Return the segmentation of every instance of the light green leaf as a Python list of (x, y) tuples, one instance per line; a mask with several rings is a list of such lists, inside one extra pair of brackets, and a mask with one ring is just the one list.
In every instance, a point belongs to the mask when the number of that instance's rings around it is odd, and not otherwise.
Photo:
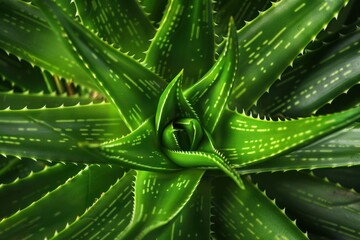
[(83, 24), (95, 32), (107, 42), (110, 44), (114, 44), (122, 50), (122, 52), (128, 52), (136, 58), (140, 58), (143, 60), (145, 57), (145, 52), (150, 44), (150, 40), (155, 34), (155, 29), (139, 5), (136, 0), (104, 1), (97, 0), (89, 1), (73, 0), (77, 8), (78, 14)]
[(241, 166), (250, 164), (273, 157), (304, 145), (309, 144), (318, 138), (322, 137), (346, 126), (359, 119), (360, 115), (360, 106), (343, 112), (322, 116), (312, 117), (295, 120), (276, 121), (270, 120), (264, 120), (248, 116), (229, 110), (225, 112), (221, 123), (215, 131), (214, 139), (216, 140), (215, 145), (227, 158), (230, 162), (236, 166)]
[(122, 165), (138, 169), (155, 170), (178, 170), (180, 167), (176, 165), (171, 161), (162, 153), (160, 144), (154, 128), (154, 123), (153, 119), (149, 119), (137, 129), (129, 134), (120, 138), (107, 142), (101, 145), (101, 151), (108, 159), (112, 159), (114, 162), (118, 162)]
[(196, 189), (203, 175), (204, 171), (200, 170), (184, 170), (172, 173), (159, 173), (153, 172), (137, 171), (135, 186), (135, 201), (134, 210), (131, 222), (128, 226), (118, 237), (121, 239), (141, 239), (152, 231), (164, 225), (173, 219), (184, 207), (189, 201)]
[(331, 168), (347, 166), (360, 165), (360, 143), (359, 138), (360, 130), (360, 126), (357, 125), (353, 128), (345, 128), (341, 131), (337, 131), (328, 136), (321, 139), (309, 145), (282, 156), (277, 157), (271, 160), (248, 166), (239, 170), (243, 173), (247, 173), (277, 171), (291, 170), (310, 169), (333, 167)]
[(147, 53), (145, 62), (151, 67), (160, 75), (168, 81), (172, 79), (184, 68), (184, 86), (187, 87), (191, 85), (204, 75), (214, 63), (214, 36), (211, 1), (207, 0), (191, 1), (193, 0), (171, 0), (168, 6), (159, 28), (153, 40)]
[[(101, 193), (107, 190), (111, 184), (113, 184), (122, 173), (121, 168), (117, 167), (112, 168), (104, 166), (104, 167), (93, 166), (87, 167), (65, 183), (43, 197), (26, 208), (0, 221), (0, 239), (23, 239), (36, 236), (36, 238), (48, 238), (54, 235), (56, 231), (63, 229), (67, 223), (73, 221), (76, 217), (84, 212), (86, 208), (90, 205), (99, 197)], [(54, 205), (54, 202), (59, 203)]]
[(227, 101), (230, 95), (233, 84), (237, 76), (237, 61), (239, 57), (237, 53), (238, 44), (237, 40), (236, 29), (234, 25), (233, 19), (231, 19), (229, 25), (227, 44), (222, 54), (215, 64), (206, 74), (201, 80), (188, 89), (185, 93), (186, 98), (188, 99), (198, 114), (204, 127), (211, 133), (212, 133), (224, 110), (227, 104)]
[(157, 27), (158, 27), (158, 25), (163, 16), (163, 14), (165, 10), (168, 3), (168, 0), (155, 0), (157, 1), (151, 0), (138, 0), (138, 1), (142, 6), (143, 7), (145, 12), (148, 14), (148, 18), (152, 21), (154, 26)]
[(68, 18), (57, 6), (53, 1), (37, 1), (53, 26), (69, 47), (74, 49), (78, 55), (78, 59), (92, 74), (93, 79), (104, 94), (118, 109), (122, 119), (130, 130), (134, 130), (155, 112), (157, 101), (162, 91), (167, 84), (156, 75), (136, 61), (107, 44), (101, 40), (94, 34), (79, 24)]
[(228, 179), (214, 179), (215, 186), (213, 191), (214, 201), (214, 206), (213, 210), (214, 218), (214, 224), (212, 227), (216, 239), (302, 239), (308, 239), (287, 216), (271, 201), (259, 190), (247, 181), (244, 181), (245, 189), (241, 190)]
[(258, 99), (274, 82), (296, 57), (306, 46), (327, 24), (340, 10), (349, 0), (333, 0), (325, 1), (299, 0), (297, 1), (281, 1), (273, 3), (273, 6), (244, 27), (238, 32), (239, 48), (239, 52), (240, 58), (238, 67), (241, 73), (237, 82), (233, 89), (232, 95), (233, 105), (241, 109), (247, 109), (257, 102)]
[[(93, 203), (81, 216), (71, 223), (64, 229), (54, 236), (53, 240), (74, 239), (79, 240), (83, 239), (86, 240), (92, 237), (94, 238), (99, 236), (114, 240), (118, 234), (124, 230), (131, 219), (133, 208), (133, 193), (132, 184), (134, 180), (135, 171), (129, 171), (122, 177), (117, 180), (107, 191), (102, 194), (100, 198)], [(121, 175), (119, 172), (119, 178)]]
[(340, 186), (330, 182), (325, 179), (321, 179), (308, 174), (293, 172), (287, 172), (289, 173), (260, 174), (255, 177), (256, 181), (263, 187), (283, 205), (294, 215), (298, 218), (298, 223), (305, 224), (309, 231), (334, 239), (359, 239), (360, 235), (360, 194), (352, 190), (346, 189)]

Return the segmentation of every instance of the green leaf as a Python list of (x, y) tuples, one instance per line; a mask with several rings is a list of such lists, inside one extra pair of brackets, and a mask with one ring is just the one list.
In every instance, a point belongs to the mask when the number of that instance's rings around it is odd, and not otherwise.
[(293, 69), (283, 75), (283, 79), (270, 89), (270, 93), (259, 100), (258, 107), (268, 114), (277, 113), (281, 113), (288, 116), (306, 116), (311, 114), (356, 84), (360, 84), (360, 48), (359, 44), (360, 38), (360, 30), (341, 38), (314, 51), (308, 53), (296, 61)]
[(185, 95), (198, 114), (204, 127), (211, 133), (212, 133), (218, 122), (225, 108), (234, 82), (237, 76), (237, 61), (239, 57), (237, 53), (238, 44), (237, 40), (236, 29), (234, 25), (233, 19), (231, 19), (229, 25), (227, 44), (222, 54), (215, 64), (206, 74), (202, 79), (186, 91)]
[(193, 0), (171, 0), (168, 6), (159, 28), (148, 50), (145, 62), (151, 67), (160, 75), (168, 81), (172, 79), (184, 68), (184, 86), (187, 87), (191, 85), (204, 75), (214, 63), (214, 36), (211, 1), (207, 0), (191, 1)]
[(89, 104), (96, 100), (91, 99), (86, 97), (66, 96), (58, 96), (54, 94), (46, 94), (40, 93), (36, 94), (32, 93), (24, 93), (4, 92), (0, 92), (0, 109), (4, 109), (8, 108), (13, 110), (17, 110), (25, 108), (32, 109), (37, 109), (41, 108), (45, 106), (48, 108), (54, 108), (64, 106), (84, 105)]
[[(83, 213), (88, 206), (94, 202), (97, 197), (104, 191), (108, 189), (111, 184), (113, 184), (122, 173), (121, 168), (115, 167), (114, 168), (93, 166), (87, 167), (65, 183), (46, 195), (42, 198), (28, 207), (12, 215), (8, 218), (3, 219), (0, 223), (0, 238), (5, 239), (15, 238), (16, 239), (23, 239), (31, 237), (42, 238), (51, 237), (55, 232), (65, 228), (66, 224), (74, 220), (78, 215)], [(55, 202), (60, 204), (53, 204)]]
[(124, 230), (131, 219), (133, 208), (133, 193), (132, 184), (134, 180), (135, 171), (132, 170), (128, 172), (115, 183), (108, 190), (102, 194), (100, 198), (93, 203), (82, 215), (57, 234), (52, 239), (57, 239), (61, 240), (66, 239), (76, 239), (76, 240), (93, 238), (101, 236), (110, 239), (114, 239), (118, 234)]
[(249, 23), (238, 32), (239, 48), (239, 52), (240, 58), (238, 67), (241, 73), (233, 89), (232, 96), (233, 103), (231, 104), (243, 109), (247, 109), (257, 102), (258, 99), (274, 82), (296, 57), (316, 35), (338, 12), (349, 0), (333, 0), (325, 1), (300, 0), (298, 1), (282, 1), (273, 3), (273, 6)]
[(102, 142), (107, 141), (128, 133), (128, 131), (119, 119), (116, 109), (109, 104), (96, 104), (82, 106), (64, 107), (48, 109), (44, 108), (35, 110), (4, 110), (0, 111), (0, 121), (1, 125), (0, 134), (0, 153), (4, 155), (11, 155), (21, 157), (37, 158), (54, 161), (60, 161), (90, 163), (101, 163), (112, 161), (104, 157), (93, 145), (97, 146)]
[(156, 26), (157, 27), (159, 23), (163, 16), (163, 14), (165, 10), (168, 3), (168, 0), (155, 0), (157, 1), (151, 0), (138, 0), (139, 3), (143, 6), (144, 10), (148, 15), (148, 18), (153, 22), (154, 26)]
[(153, 119), (149, 119), (137, 129), (129, 134), (118, 139), (112, 140), (101, 145), (101, 151), (108, 159), (112, 159), (114, 163), (118, 162), (125, 166), (128, 166), (136, 169), (157, 170), (178, 170), (180, 167), (176, 165), (171, 161), (162, 153), (160, 144), (154, 128), (154, 123)]
[(57, 186), (61, 185), (69, 178), (79, 172), (81, 168), (74, 166), (57, 165), (50, 167), (45, 167), (45, 169), (35, 173), (31, 174), (25, 178), (14, 180), (16, 181), (6, 184), (0, 185), (0, 197), (1, 201), (0, 208), (0, 218), (7, 217), (13, 214), (19, 210), (23, 209), (32, 203), (39, 199), (48, 192), (54, 190)]
[(360, 130), (360, 126), (358, 125), (353, 128), (346, 128), (340, 131), (337, 131), (309, 145), (287, 154), (283, 156), (276, 157), (270, 161), (263, 162), (243, 168), (239, 171), (246, 173), (277, 171), (291, 170), (310, 169), (333, 167), (331, 168), (358, 165), (360, 165), (360, 143), (359, 138)]
[(245, 189), (241, 190), (228, 179), (214, 179), (215, 186), (213, 191), (214, 201), (214, 206), (213, 210), (214, 218), (214, 224), (212, 227), (216, 239), (308, 239), (287, 216), (271, 201), (259, 190), (247, 181), (244, 181)]
[(360, 108), (358, 107), (343, 112), (322, 116), (312, 117), (295, 120), (276, 121), (270, 120), (263, 120), (259, 118), (255, 118), (229, 110), (226, 111), (222, 120), (222, 124), (218, 126), (214, 133), (215, 145), (226, 157), (231, 163), (239, 167), (270, 158), (293, 149), (310, 143), (319, 138), (331, 133), (344, 127), (359, 119), (360, 115)]
[(122, 119), (130, 130), (134, 130), (155, 112), (157, 101), (162, 91), (167, 84), (156, 75), (128, 56), (118, 51), (101, 40), (91, 32), (67, 17), (57, 6), (53, 1), (38, 1), (38, 3), (59, 35), (62, 36), (69, 48), (73, 48), (79, 56), (78, 59), (92, 74), (93, 79), (104, 94), (118, 109)]
[(89, 77), (88, 73), (78, 64), (72, 55), (56, 35), (50, 28), (45, 19), (44, 15), (35, 7), (22, 1), (16, 0), (2, 0), (0, 4), (0, 47), (5, 50), (35, 65), (47, 70), (53, 74), (69, 79), (72, 79), (79, 83), (83, 83), (89, 86), (96, 86), (88, 81)]
[(263, 11), (272, 5), (270, 0), (244, 0), (240, 1), (236, 0), (218, 0), (213, 3), (216, 14), (214, 14), (214, 20), (216, 23), (215, 27), (215, 31), (217, 35), (222, 38), (222, 37), (226, 36), (226, 28), (228, 24), (228, 19), (233, 16), (236, 28), (236, 29), (240, 29), (245, 25), (246, 21), (252, 20), (259, 15), (259, 11)]
[(157, 229), (146, 236), (145, 239), (153, 240), (154, 239), (158, 240), (165, 239), (163, 240), (172, 239), (181, 239), (185, 238), (192, 239), (210, 239), (210, 227), (211, 223), (210, 221), (211, 213), (210, 209), (212, 208), (211, 201), (211, 191), (212, 187), (209, 179), (202, 179), (189, 201), (177, 215), (174, 219), (162, 227)]
[(149, 233), (159, 227), (164, 225), (173, 219), (184, 207), (189, 201), (196, 189), (203, 175), (204, 171), (200, 170), (184, 170), (179, 172), (169, 173), (159, 173), (153, 172), (137, 171), (135, 186), (135, 201), (134, 210), (131, 222), (128, 226), (118, 237), (121, 239), (141, 239)]
[(136, 0), (106, 1), (95, 0), (93, 1), (81, 1), (75, 0), (74, 2), (76, 5), (79, 16), (83, 24), (95, 32), (106, 41), (111, 44), (115, 44), (118, 48), (119, 46), (123, 52), (128, 52), (138, 58), (145, 59), (145, 52), (150, 44), (150, 40), (155, 34), (155, 29), (139, 5)]
[(298, 222), (306, 226), (309, 231), (334, 239), (359, 239), (360, 235), (360, 194), (352, 190), (346, 189), (338, 185), (329, 182), (325, 179), (321, 179), (307, 174), (295, 172), (287, 172), (289, 173), (260, 174), (255, 177), (256, 181), (272, 195), (294, 215), (298, 218)]
[(160, 97), (156, 113), (155, 120), (156, 133), (161, 133), (164, 128), (172, 121), (178, 118), (190, 118), (199, 119), (197, 115), (194, 111), (189, 103), (183, 94), (182, 87), (183, 75), (183, 71), (181, 71), (168, 85)]

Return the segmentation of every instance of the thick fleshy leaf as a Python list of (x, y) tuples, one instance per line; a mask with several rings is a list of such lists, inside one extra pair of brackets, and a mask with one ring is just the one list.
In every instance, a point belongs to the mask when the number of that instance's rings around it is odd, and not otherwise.
[(360, 165), (360, 142), (359, 137), (360, 131), (360, 127), (358, 124), (356, 127), (348, 129), (346, 128), (340, 131), (338, 131), (311, 144), (283, 156), (276, 157), (270, 161), (261, 162), (258, 164), (248, 166), (240, 169), (240, 172), (247, 173), (293, 170), (323, 168), (332, 167), (330, 168), (349, 166)]
[(264, 120), (248, 116), (229, 110), (225, 112), (221, 123), (215, 131), (214, 139), (216, 140), (215, 145), (227, 158), (231, 163), (237, 166), (241, 166), (246, 165), (270, 158), (298, 147), (311, 143), (317, 139), (344, 127), (359, 119), (360, 115), (360, 106), (343, 112), (322, 116), (312, 117), (295, 120), (286, 120), (282, 121)]
[(215, 186), (213, 190), (214, 201), (213, 215), (214, 213), (214, 224), (212, 227), (216, 239), (302, 239), (308, 239), (283, 212), (259, 190), (247, 181), (244, 181), (246, 189), (242, 190), (227, 179), (214, 179)]
[(154, 114), (157, 102), (163, 89), (167, 84), (156, 75), (136, 61), (107, 44), (101, 40), (91, 32), (67, 17), (53, 1), (37, 1), (59, 35), (64, 39), (69, 48), (74, 48), (77, 54), (79, 54), (78, 59), (92, 74), (93, 79), (104, 94), (109, 100), (117, 106), (123, 120), (130, 130), (134, 130), (143, 123), (146, 119)]
[(102, 142), (107, 141), (128, 133), (128, 131), (120, 120), (117, 112), (115, 108), (109, 104), (95, 104), (93, 105), (79, 106), (31, 110), (26, 109), (20, 110), (4, 110), (0, 111), (0, 120), (1, 124), (0, 135), (0, 153), (6, 155), (11, 155), (21, 157), (37, 158), (54, 161), (61, 161), (93, 163), (109, 162), (93, 145), (97, 146)]
[(168, 0), (155, 0), (157, 1), (151, 0), (138, 0), (141, 5), (143, 6), (144, 10), (148, 15), (148, 18), (153, 22), (155, 27), (157, 27), (159, 23), (162, 18), (168, 2)]
[(260, 174), (254, 177), (258, 181), (260, 186), (263, 187), (283, 205), (298, 219), (299, 224), (305, 225), (310, 232), (314, 232), (320, 235), (328, 237), (332, 239), (359, 239), (360, 235), (360, 194), (352, 190), (346, 189), (338, 185), (329, 182), (325, 179), (321, 179), (310, 175), (296, 172), (290, 172), (286, 173)]
[(0, 44), (1, 48), (33, 64), (49, 71), (54, 74), (68, 79), (72, 79), (80, 83), (86, 84), (89, 86), (96, 86), (89, 81), (89, 75), (77, 62), (72, 55), (56, 35), (50, 28), (45, 19), (44, 15), (36, 7), (19, 0), (2, 0), (0, 3)]
[(164, 225), (173, 219), (184, 207), (189, 201), (196, 189), (203, 175), (204, 171), (200, 170), (184, 170), (172, 173), (159, 173), (153, 172), (137, 171), (135, 186), (135, 201), (134, 210), (131, 222), (128, 226), (118, 237), (121, 239), (141, 239), (152, 231)]
[(133, 208), (133, 193), (132, 184), (135, 178), (135, 171), (128, 171), (122, 178), (120, 172), (119, 175), (120, 179), (110, 187), (107, 191), (86, 210), (85, 213), (80, 216), (52, 238), (60, 240), (67, 239), (86, 240), (92, 237), (102, 236), (108, 239), (114, 239), (118, 234), (124, 230), (131, 219)]
[(210, 228), (211, 223), (210, 221), (211, 213), (210, 209), (212, 208), (211, 201), (211, 191), (212, 187), (209, 179), (202, 179), (189, 201), (171, 222), (168, 223), (164, 226), (157, 229), (146, 236), (144, 240), (178, 239), (188, 238), (189, 239), (211, 239), (210, 236), (211, 231)]
[(135, 0), (106, 1), (102, 0), (85, 1), (73, 0), (76, 5), (78, 14), (83, 24), (88, 27), (109, 43), (121, 48), (122, 52), (128, 52), (132, 55), (134, 54), (136, 58), (145, 59), (145, 52), (150, 44), (150, 40), (155, 34), (155, 29), (144, 13), (142, 9)]
[(271, 6), (271, 0), (244, 0), (240, 1), (236, 0), (218, 0), (214, 2), (214, 10), (217, 12), (214, 15), (214, 19), (217, 24), (215, 26), (215, 31), (218, 36), (222, 37), (226, 36), (226, 27), (228, 23), (228, 19), (233, 16), (235, 24), (237, 30), (241, 28), (245, 25), (246, 21), (252, 21), (255, 17), (259, 15), (259, 11), (263, 11), (267, 9), (267, 8)]
[(178, 170), (180, 167), (176, 165), (171, 161), (162, 153), (160, 143), (154, 128), (154, 123), (153, 119), (149, 119), (137, 129), (129, 134), (118, 139), (112, 140), (101, 145), (101, 150), (106, 157), (124, 165), (137, 169), (156, 170)]
[(237, 40), (236, 29), (233, 20), (231, 18), (229, 26), (227, 44), (222, 54), (215, 64), (206, 74), (201, 80), (191, 87), (185, 92), (185, 95), (199, 116), (204, 127), (211, 133), (212, 133), (217, 123), (221, 117), (223, 111), (227, 105), (227, 101), (230, 95), (233, 84), (237, 76), (237, 61), (239, 57), (237, 53), (238, 44)]
[(45, 106), (48, 108), (54, 108), (64, 106), (84, 105), (92, 103), (93, 99), (82, 97), (57, 96), (54, 94), (46, 94), (40, 93), (36, 94), (28, 93), (1, 92), (0, 92), (0, 109), (2, 110), (8, 108), (13, 110), (17, 109), (17, 110), (26, 108), (31, 109), (37, 109), (41, 108)]
[(281, 1), (273, 3), (273, 6), (249, 23), (238, 32), (239, 48), (239, 52), (240, 58), (238, 67), (241, 73), (237, 82), (233, 89), (232, 95), (233, 105), (243, 109), (248, 109), (251, 105), (255, 104), (258, 99), (273, 83), (296, 57), (316, 35), (338, 12), (349, 0), (335, 0), (325, 1), (300, 0), (298, 1)]
[(198, 116), (194, 111), (189, 103), (183, 94), (182, 88), (183, 74), (182, 70), (169, 84), (164, 91), (161, 96), (158, 105), (155, 118), (155, 125), (157, 133), (161, 132), (170, 122), (178, 118), (193, 118), (199, 120)]
[(360, 45), (358, 44), (360, 40), (360, 29), (358, 31), (322, 47), (313, 52), (309, 52), (294, 63), (294, 68), (283, 75), (283, 79), (270, 89), (270, 93), (261, 98), (258, 103), (258, 107), (268, 114), (279, 113), (289, 116), (306, 116), (311, 114), (327, 103), (353, 86), (360, 83)]
[(184, 86), (187, 87), (191, 85), (203, 76), (210, 68), (214, 62), (214, 36), (211, 1), (207, 0), (191, 1), (193, 0), (171, 0), (168, 6), (159, 28), (148, 50), (145, 62), (169, 82), (172, 79), (184, 68)]
[[(42, 198), (28, 207), (0, 221), (0, 238), (5, 239), (24, 239), (32, 237), (41, 238), (51, 237), (55, 232), (65, 228), (66, 224), (74, 220), (78, 215), (82, 214), (89, 205), (91, 205), (100, 194), (105, 191), (116, 181), (118, 177), (122, 175), (122, 170), (118, 167), (102, 167), (94, 166), (87, 167), (65, 183), (46, 195)], [(54, 205), (54, 202), (59, 203)]]
[(24, 178), (15, 180), (15, 181), (4, 185), (0, 185), (0, 197), (1, 201), (0, 208), (0, 218), (7, 217), (17, 212), (18, 210), (23, 209), (32, 203), (39, 199), (48, 192), (53, 190), (82, 169), (79, 167), (75, 166), (55, 165), (57, 166), (47, 167), (43, 170), (32, 174)]

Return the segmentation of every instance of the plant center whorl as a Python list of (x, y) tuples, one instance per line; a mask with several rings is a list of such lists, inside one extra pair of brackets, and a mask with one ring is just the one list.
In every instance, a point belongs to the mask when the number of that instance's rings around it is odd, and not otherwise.
[(170, 150), (174, 150), (191, 151), (197, 149), (202, 139), (203, 135), (203, 130), (198, 120), (190, 118), (183, 118), (175, 120), (166, 126), (162, 135), (162, 146)]

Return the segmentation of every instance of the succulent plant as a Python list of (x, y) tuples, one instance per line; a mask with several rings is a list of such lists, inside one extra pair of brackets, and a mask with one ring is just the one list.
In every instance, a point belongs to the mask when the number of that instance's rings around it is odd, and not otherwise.
[(40, 1), (0, 0), (0, 72), (1, 76), (0, 145), (0, 239), (317, 239), (360, 239), (359, 171), (360, 157), (360, 98), (359, 94), (360, 70), (360, 32), (358, 28), (359, 2), (344, 0), (284, 0), (273, 2), (266, 0), (197, 0), (130, 0), (108, 1), (58, 0)]

